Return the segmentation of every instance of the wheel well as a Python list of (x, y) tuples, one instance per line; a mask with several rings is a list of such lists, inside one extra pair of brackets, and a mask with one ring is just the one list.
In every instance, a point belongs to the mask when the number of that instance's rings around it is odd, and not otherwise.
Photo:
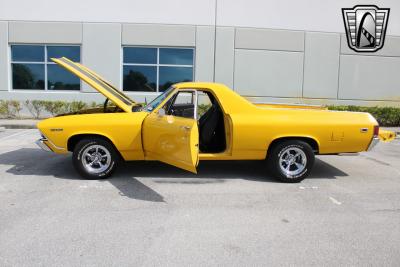
[(99, 138), (109, 142), (114, 148), (117, 153), (119, 153), (112, 141), (108, 138), (102, 135), (94, 134), (79, 134), (73, 136), (68, 139), (67, 146), (68, 151), (73, 152), (73, 151), (75, 147), (78, 143), (80, 141), (87, 138)]
[(282, 142), (290, 140), (297, 140), (305, 142), (309, 144), (313, 150), (315, 154), (318, 154), (319, 150), (319, 147), (317, 142), (315, 139), (307, 137), (281, 137), (283, 138), (278, 138), (272, 141), (268, 148), (267, 155), (268, 155), (271, 149), (276, 145)]

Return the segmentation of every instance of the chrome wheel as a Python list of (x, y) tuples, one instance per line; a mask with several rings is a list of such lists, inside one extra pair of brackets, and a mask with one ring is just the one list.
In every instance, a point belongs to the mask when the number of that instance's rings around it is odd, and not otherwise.
[(95, 174), (103, 172), (108, 169), (111, 163), (111, 155), (108, 149), (105, 147), (101, 145), (90, 145), (83, 151), (81, 159), (82, 163), (82, 164), (86, 170), (90, 173)]
[(300, 174), (305, 170), (307, 163), (307, 158), (305, 153), (300, 149), (296, 147), (288, 147), (280, 153), (279, 160), (279, 166), (282, 172), (283, 173), (284, 173), (287, 178), (292, 177)]

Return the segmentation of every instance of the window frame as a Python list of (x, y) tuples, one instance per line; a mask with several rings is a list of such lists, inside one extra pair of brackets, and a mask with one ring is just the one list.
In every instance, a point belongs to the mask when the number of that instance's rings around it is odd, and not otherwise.
[[(196, 89), (184, 88), (182, 89), (177, 89), (172, 96), (168, 98), (168, 100), (161, 104), (164, 104), (159, 108), (165, 110), (166, 114), (166, 116), (171, 116), (180, 118), (193, 119), (197, 121), (198, 119), (197, 110), (198, 112), (198, 90)], [(194, 109), (193, 118), (184, 117), (182, 116), (172, 115), (168, 115), (167, 112), (172, 107), (180, 93), (191, 93), (192, 95), (192, 100), (194, 107)], [(168, 107), (168, 110), (164, 109), (164, 106), (171, 100), (172, 101)]]
[[(192, 77), (195, 81), (195, 67), (196, 49), (195, 47), (177, 46), (157, 46), (135, 45), (123, 45), (121, 48), (121, 90), (125, 92), (132, 93), (154, 93), (156, 94), (163, 93), (163, 91), (159, 91), (159, 82), (160, 78), (159, 75), (160, 71), (160, 67), (179, 67), (192, 68)], [(124, 90), (124, 86), (123, 82), (124, 78), (124, 66), (143, 66), (156, 67), (156, 89), (154, 92), (142, 91), (132, 91)], [(193, 61), (192, 65), (172, 64), (160, 64), (160, 49), (189, 49), (193, 51)], [(155, 48), (157, 51), (157, 61), (155, 64), (141, 63), (124, 63), (124, 48)]]
[[(58, 64), (52, 61), (48, 61), (48, 53), (47, 48), (48, 46), (52, 47), (57, 46), (68, 46), (79, 47), (79, 57), (80, 59), (79, 64), (82, 60), (82, 44), (54, 44), (48, 43), (44, 44), (40, 43), (9, 43), (9, 62), (10, 70), (9, 74), (10, 82), (9, 80), (10, 91), (21, 92), (33, 91), (36, 92), (72, 92), (70, 93), (77, 92), (82, 92), (82, 81), (78, 76), (79, 82), (79, 89), (75, 90), (58, 89), (56, 90), (48, 89), (48, 74), (47, 65), (56, 65)], [(13, 64), (35, 64), (44, 65), (44, 85), (45, 83), (44, 89), (14, 89), (13, 82), (13, 69), (12, 71)], [(32, 61), (13, 61), (12, 56), (12, 46), (40, 46), (44, 48), (44, 62)], [(75, 74), (70, 73), (73, 75)]]

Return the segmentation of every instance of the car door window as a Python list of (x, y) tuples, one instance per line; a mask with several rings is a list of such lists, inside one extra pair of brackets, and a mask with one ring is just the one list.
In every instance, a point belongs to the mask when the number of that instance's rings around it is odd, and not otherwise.
[(183, 91), (179, 92), (170, 99), (164, 106), (167, 115), (171, 115), (181, 117), (190, 118), (194, 118), (195, 103), (195, 92), (193, 91)]
[(198, 97), (197, 95), (198, 101), (197, 116), (198, 120), (200, 118), (211, 108), (212, 104), (212, 103), (209, 96), (206, 92), (202, 91), (198, 91)]

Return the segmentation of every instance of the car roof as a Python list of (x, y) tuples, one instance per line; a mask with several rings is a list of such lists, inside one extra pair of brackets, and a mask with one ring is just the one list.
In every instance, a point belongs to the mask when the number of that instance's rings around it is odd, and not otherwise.
[(178, 88), (179, 89), (187, 88), (198, 89), (210, 89), (214, 91), (227, 91), (225, 90), (231, 91), (231, 89), (224, 85), (224, 84), (208, 82), (182, 82), (174, 85), (174, 87)]

